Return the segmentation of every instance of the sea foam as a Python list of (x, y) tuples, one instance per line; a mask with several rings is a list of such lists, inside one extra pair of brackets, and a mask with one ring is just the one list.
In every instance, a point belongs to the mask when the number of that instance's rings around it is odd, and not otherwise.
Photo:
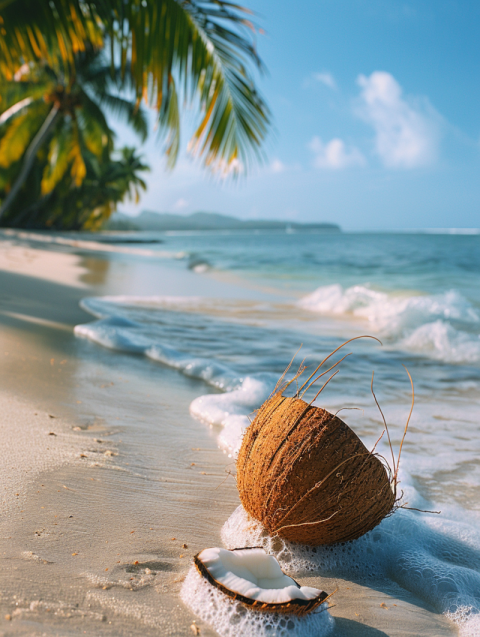
[[(218, 438), (219, 446), (231, 456), (237, 453), (246, 427), (250, 424), (249, 415), (263, 403), (274, 389), (278, 376), (270, 372), (263, 372), (246, 375), (240, 374), (226, 364), (215, 359), (184, 352), (162, 342), (162, 336), (146, 322), (132, 320), (122, 313), (123, 297), (113, 299), (106, 297), (102, 299), (85, 299), (80, 303), (85, 310), (98, 317), (96, 321), (75, 327), (74, 332), (76, 336), (86, 338), (107, 348), (119, 351), (140, 354), (174, 368), (189, 377), (196, 378), (223, 392), (199, 396), (190, 405), (190, 413), (200, 421), (223, 428)], [(162, 302), (158, 296), (156, 299), (128, 300), (131, 305), (136, 303), (141, 307), (157, 306)], [(180, 305), (195, 304), (195, 299), (178, 299)], [(165, 297), (165, 304), (168, 308), (175, 304), (171, 297)]]
[(306, 310), (327, 316), (339, 316), (366, 322), (369, 328), (379, 335), (388, 339), (390, 345), (451, 363), (476, 363), (480, 361), (480, 316), (478, 311), (471, 303), (455, 290), (436, 295), (389, 294), (361, 285), (344, 288), (337, 284), (320, 287), (298, 301), (298, 306)]
[[(400, 510), (364, 537), (343, 546), (316, 548), (294, 546), (280, 540), (271, 538), (239, 508), (225, 524), (221, 535), (227, 548), (249, 545), (261, 545), (277, 557), (283, 568), (292, 576), (315, 573), (359, 580), (392, 581), (414, 594), (457, 623), (463, 637), (479, 634), (480, 600), (480, 536), (478, 532), (478, 517), (461, 509), (451, 508), (440, 517)], [(200, 396), (191, 403), (190, 411), (195, 417), (212, 425), (222, 426), (218, 442), (231, 455), (235, 455), (252, 411), (260, 406), (274, 388), (279, 374), (271, 372), (241, 373), (223, 357), (216, 357), (216, 351), (225, 353), (225, 347), (246, 348), (245, 341), (231, 343), (228, 324), (224, 325), (225, 333), (220, 339), (219, 324), (209, 325), (200, 314), (188, 314), (197, 301), (193, 299), (149, 299), (85, 299), (81, 305), (98, 319), (75, 328), (75, 333), (111, 349), (139, 354), (173, 367), (189, 377), (200, 379), (221, 392)], [(454, 294), (437, 298), (410, 297), (399, 304), (405, 318), (396, 323), (398, 342), (417, 351), (422, 347), (431, 347), (434, 353), (455, 343), (448, 356), (458, 359), (476, 355), (471, 341), (465, 342), (451, 323), (462, 318), (463, 324), (477, 325), (476, 310)], [(422, 454), (410, 455), (408, 447), (402, 461), (403, 470), (411, 459), (410, 473), (417, 476), (423, 471), (432, 476), (437, 470), (457, 472), (457, 466), (470, 466), (473, 482), (475, 465), (471, 450), (476, 446), (458, 436), (458, 405), (454, 402), (450, 406), (442, 404), (441, 420), (437, 420), (438, 407), (432, 406), (430, 416), (420, 404), (420, 419), (417, 429), (417, 452), (422, 446)], [(205, 589), (204, 583), (191, 574), (184, 598), (198, 614), (223, 635), (237, 635), (235, 625), (248, 633), (262, 635), (270, 624), (253, 624), (255, 617), (244, 616), (239, 607), (223, 606), (217, 592)], [(421, 509), (432, 508), (432, 503), (423, 501), (404, 470), (401, 481), (409, 504)], [(381, 302), (375, 293), (360, 291), (345, 307), (375, 308)], [(476, 422), (475, 408), (473, 413), (462, 411), (463, 430), (470, 431)], [(322, 634), (325, 624), (309, 628), (305, 623), (301, 634)], [(435, 436), (435, 455), (428, 438), (418, 440), (421, 431), (424, 436)], [(473, 422), (465, 429), (467, 416)], [(447, 454), (441, 452), (450, 443)], [(159, 314), (162, 304), (167, 311)]]
[(436, 359), (451, 363), (461, 363), (474, 364), (480, 362), (480, 335), (467, 333), (457, 330), (449, 324), (441, 320), (437, 320), (423, 325), (417, 328), (399, 342), (403, 349), (423, 354)]
[[(278, 537), (272, 538), (259, 523), (248, 516), (243, 507), (239, 506), (227, 521), (222, 529), (222, 540), (225, 546), (231, 549), (240, 546), (263, 546), (268, 553), (274, 555), (285, 572), (294, 577), (316, 574), (326, 576), (341, 577), (368, 584), (375, 582), (375, 587), (381, 586), (386, 579), (395, 582), (457, 623), (463, 636), (478, 635), (475, 631), (480, 624), (480, 535), (472, 526), (458, 522), (454, 513), (448, 518), (400, 510), (390, 517), (383, 520), (379, 526), (357, 540), (340, 545), (315, 547), (293, 544)], [(410, 488), (410, 496), (415, 499)]]
[(320, 609), (303, 617), (273, 613), (267, 613), (251, 610), (240, 603), (231, 599), (201, 577), (194, 566), (192, 566), (182, 586), (181, 596), (186, 605), (190, 607), (196, 615), (211, 625), (221, 637), (240, 637), (251, 635), (257, 637), (325, 637), (331, 633), (334, 627), (334, 620), (323, 605)]

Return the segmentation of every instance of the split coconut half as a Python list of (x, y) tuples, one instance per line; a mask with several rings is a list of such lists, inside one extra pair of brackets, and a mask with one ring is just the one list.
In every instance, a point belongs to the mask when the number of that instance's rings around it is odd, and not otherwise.
[(194, 557), (194, 563), (201, 576), (232, 599), (240, 602), (251, 609), (268, 612), (299, 615), (305, 615), (323, 604), (329, 596), (323, 591), (310, 587), (302, 587), (293, 579), (285, 574), (275, 558), (267, 554), (263, 548), (245, 548), (230, 550), (219, 548), (209, 548), (202, 551)]

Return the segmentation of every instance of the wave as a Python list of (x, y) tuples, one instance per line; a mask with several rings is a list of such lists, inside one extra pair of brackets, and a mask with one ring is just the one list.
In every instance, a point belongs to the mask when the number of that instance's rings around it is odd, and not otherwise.
[[(201, 380), (224, 393), (201, 395), (190, 404), (190, 412), (197, 419), (208, 424), (223, 427), (218, 439), (220, 446), (231, 456), (238, 452), (244, 431), (250, 423), (249, 415), (265, 401), (273, 390), (278, 379), (277, 375), (271, 372), (262, 372), (245, 375), (237, 372), (234, 368), (213, 358), (200, 356), (174, 348), (161, 341), (169, 337), (160, 334), (145, 321), (136, 321), (126, 317), (136, 313), (140, 314), (141, 310), (153, 306), (156, 310), (163, 302), (167, 308), (177, 305), (182, 307), (195, 305), (196, 299), (180, 297), (176, 299), (172, 297), (138, 298), (135, 303), (134, 297), (105, 297), (81, 300), (81, 307), (98, 318), (95, 322), (75, 326), (74, 332), (77, 337), (86, 338), (104, 347), (118, 351), (140, 354), (177, 370), (187, 376)], [(134, 307), (132, 312), (121, 306), (127, 302)], [(121, 314), (126, 311), (127, 316)]]
[[(244, 374), (232, 353), (242, 349), (247, 351), (246, 369), (266, 367), (272, 341), (264, 343), (250, 325), (245, 333), (232, 323), (214, 323), (197, 311), (206, 300), (190, 297), (102, 297), (82, 300), (82, 307), (96, 317), (96, 321), (75, 327), (75, 334), (113, 350), (135, 353), (169, 366), (192, 378), (201, 380), (220, 392), (200, 396), (191, 401), (190, 412), (195, 418), (221, 428), (217, 442), (231, 457), (237, 454), (246, 427), (250, 424), (249, 415), (265, 401), (275, 386), (278, 376), (273, 370)], [(240, 507), (225, 525), (221, 536), (226, 546), (264, 545), (292, 574), (319, 573), (325, 576), (393, 581), (456, 622), (463, 637), (480, 634), (480, 537), (478, 533), (478, 514), (457, 508), (441, 516), (421, 516), (403, 510), (386, 519), (375, 529), (360, 539), (339, 547), (300, 547), (270, 538), (247, 519)], [(475, 328), (478, 319), (475, 309), (459, 295), (450, 293), (436, 297), (405, 296), (401, 301), (365, 287), (343, 289), (337, 286), (317, 290), (310, 304), (320, 309), (343, 306), (342, 314), (351, 314), (356, 310), (375, 312), (382, 302), (390, 304), (386, 311), (398, 319), (394, 331), (390, 321), (384, 329), (395, 335), (401, 347), (458, 360), (474, 360), (480, 353), (472, 347), (473, 334), (464, 335), (453, 327), (453, 320)], [(474, 404), (468, 412), (462, 407), (463, 437), (458, 444), (459, 403), (442, 403), (440, 396), (430, 410), (421, 405), (416, 452), (406, 448), (403, 458), (402, 483), (409, 504), (420, 509), (434, 508), (413, 488), (423, 476), (448, 483), (445, 472), (453, 473), (475, 465), (475, 446), (470, 439), (461, 443), (475, 429), (478, 411)], [(394, 412), (395, 405), (389, 404), (389, 414), (396, 423), (402, 419)], [(248, 350), (248, 337), (253, 343), (253, 360)], [(478, 482), (473, 472), (470, 478), (475, 489)], [(440, 406), (443, 425), (438, 426)], [(270, 369), (276, 369), (279, 362), (275, 360)], [(439, 467), (444, 475), (437, 478)]]
[(454, 329), (451, 325), (443, 321), (439, 320), (434, 322), (425, 324), (415, 330), (401, 341), (402, 348), (416, 352), (418, 352), (443, 361), (453, 363), (464, 363), (475, 364), (480, 362), (480, 335), (474, 335)]
[(470, 302), (455, 290), (436, 295), (389, 294), (360, 285), (344, 288), (339, 284), (320, 287), (298, 301), (298, 306), (306, 310), (326, 316), (339, 316), (363, 320), (378, 334), (388, 339), (390, 343), (404, 349), (450, 363), (465, 363), (474, 364), (480, 362), (480, 336), (478, 332), (480, 324), (480, 315)]
[[(318, 357), (319, 338), (282, 331), (257, 330), (251, 325), (216, 319), (203, 313), (211, 303), (199, 297), (176, 297), (168, 296), (146, 297), (113, 296), (83, 299), (81, 306), (98, 320), (75, 327), (75, 334), (113, 350), (138, 354), (173, 368), (189, 377), (198, 379), (223, 393), (211, 393), (194, 398), (189, 411), (198, 420), (221, 429), (218, 435), (218, 443), (231, 457), (237, 453), (251, 414), (267, 399), (302, 337), (306, 357)], [(416, 323), (430, 316), (459, 316), (465, 302), (459, 295), (448, 294), (438, 299), (427, 297), (410, 297), (401, 301), (404, 329), (396, 329), (397, 338), (394, 347), (444, 361), (475, 364), (480, 358), (480, 340), (477, 335), (456, 330), (451, 324), (439, 318), (415, 327)], [(386, 297), (387, 311), (393, 314), (399, 306), (396, 299), (392, 301), (383, 293), (359, 286), (344, 291), (338, 285), (320, 289), (299, 303), (324, 310), (342, 307), (344, 314), (357, 310), (373, 312)], [(344, 381), (348, 384), (363, 371), (363, 360), (357, 360), (351, 370), (346, 362)], [(478, 318), (473, 309), (467, 305), (466, 315), (474, 326)], [(434, 391), (437, 383), (431, 374), (424, 388)], [(338, 344), (333, 342), (325, 345), (325, 351), (331, 351)], [(350, 390), (344, 398), (346, 402), (354, 398)], [(369, 358), (365, 358), (364, 365), (370, 366)], [(360, 395), (356, 395), (355, 401), (363, 400)]]

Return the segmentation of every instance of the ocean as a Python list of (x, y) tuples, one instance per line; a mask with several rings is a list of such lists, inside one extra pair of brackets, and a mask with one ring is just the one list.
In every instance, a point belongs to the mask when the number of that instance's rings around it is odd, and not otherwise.
[[(447, 616), (464, 637), (480, 633), (480, 233), (249, 233), (181, 232), (177, 233), (131, 233), (139, 240), (157, 239), (163, 242), (134, 246), (111, 245), (108, 259), (126, 264), (135, 275), (121, 295), (83, 298), (82, 307), (93, 316), (91, 322), (77, 326), (74, 333), (120, 355), (133, 354), (139, 364), (155, 364), (187, 376), (195, 385), (196, 398), (187, 407), (200, 426), (210, 428), (231, 467), (253, 413), (266, 400), (296, 352), (292, 370), (304, 362), (310, 370), (345, 341), (361, 336), (374, 336), (348, 342), (328, 364), (350, 353), (314, 403), (340, 415), (371, 449), (384, 428), (371, 391), (372, 373), (375, 393), (387, 420), (396, 456), (411, 406), (411, 385), (404, 366), (414, 379), (415, 405), (400, 463), (400, 486), (403, 507), (362, 538), (339, 550), (279, 546), (248, 528), (241, 508), (226, 521), (221, 535), (226, 547), (262, 542), (295, 577), (307, 573), (346, 578), (375, 588), (374, 582), (389, 581), (438, 614)], [(157, 261), (175, 272), (189, 269), (198, 282), (199, 294), (162, 294), (159, 280), (157, 295), (144, 295), (145, 281), (155, 277)], [(222, 294), (212, 297), (203, 293), (205, 279), (221, 283)], [(376, 449), (388, 458), (390, 451), (384, 438)]]

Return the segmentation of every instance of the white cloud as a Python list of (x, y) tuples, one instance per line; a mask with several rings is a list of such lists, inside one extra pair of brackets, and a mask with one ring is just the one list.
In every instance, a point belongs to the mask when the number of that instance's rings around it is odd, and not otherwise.
[(436, 159), (438, 143), (438, 125), (440, 118), (426, 100), (407, 100), (402, 95), (402, 88), (390, 73), (375, 70), (369, 77), (359, 75), (357, 82), (361, 88), (359, 115), (366, 121), (372, 125), (375, 131), (375, 149), (385, 166), (399, 168), (412, 168), (432, 163)]
[(335, 80), (331, 73), (327, 72), (324, 72), (320, 73), (315, 73), (313, 74), (313, 78), (317, 81), (333, 89), (337, 87)]
[[(271, 174), (276, 175), (289, 172), (288, 173), (301, 171), (302, 167), (299, 163), (286, 164), (277, 157), (275, 157), (265, 168), (265, 172)], [(257, 174), (264, 175), (263, 171), (261, 171)]]
[(271, 162), (271, 163), (269, 167), (270, 172), (275, 173), (280, 173), (284, 172), (288, 169), (287, 168), (283, 162), (277, 158)]
[(335, 138), (325, 144), (319, 137), (314, 137), (310, 143), (309, 146), (315, 154), (314, 163), (315, 167), (319, 168), (336, 169), (341, 169), (353, 166), (362, 166), (366, 164), (365, 158), (359, 150), (355, 147), (348, 148), (341, 139)]
[(173, 207), (174, 210), (179, 211), (180, 211), (187, 207), (189, 202), (183, 198), (179, 198), (175, 203)]

